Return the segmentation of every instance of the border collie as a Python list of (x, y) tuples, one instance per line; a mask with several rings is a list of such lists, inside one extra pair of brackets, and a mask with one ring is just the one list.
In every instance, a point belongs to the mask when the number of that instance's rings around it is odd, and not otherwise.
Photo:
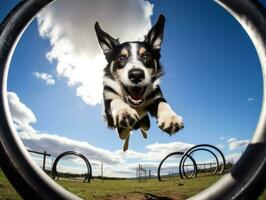
[(184, 127), (182, 118), (175, 113), (167, 102), (163, 95), (159, 85), (161, 76), (163, 75), (162, 67), (159, 61), (161, 56), (160, 51), (163, 38), (163, 33), (165, 21), (165, 17), (161, 14), (156, 23), (145, 37), (144, 41), (133, 41), (121, 43), (110, 35), (102, 30), (98, 22), (95, 23), (95, 29), (98, 41), (108, 63), (104, 70), (103, 89), (103, 94), (105, 110), (105, 116), (108, 126), (116, 129), (119, 136), (124, 142), (123, 150), (126, 151), (128, 148), (130, 132), (139, 128), (144, 138), (147, 138), (147, 132), (150, 127), (150, 122), (148, 112), (152, 116), (156, 117), (158, 126), (164, 131), (171, 135)]

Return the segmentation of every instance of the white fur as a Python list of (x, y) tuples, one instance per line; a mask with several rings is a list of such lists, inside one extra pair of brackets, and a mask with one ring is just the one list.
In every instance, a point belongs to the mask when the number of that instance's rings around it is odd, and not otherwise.
[(104, 94), (104, 99), (109, 100), (120, 98), (121, 98), (121, 96), (109, 91), (105, 91)]
[(112, 61), (110, 65), (110, 69), (111, 73), (114, 73), (114, 61)]
[(101, 42), (101, 46), (102, 48), (104, 53), (108, 53), (110, 50), (110, 49), (106, 44), (102, 43)]
[(129, 80), (128, 76), (128, 73), (130, 69), (128, 66), (129, 65), (126, 65), (120, 75), (120, 79), (123, 84), (127, 86), (131, 86), (132, 84), (133, 83)]
[(104, 85), (108, 86), (110, 87), (116, 91), (119, 95), (123, 96), (123, 91), (120, 84), (117, 82), (105, 76), (104, 75), (103, 84)]
[[(171, 108), (168, 104), (164, 102), (160, 102), (158, 106), (158, 117), (157, 115), (158, 121), (158, 126), (161, 127), (163, 123), (164, 125), (163, 130), (164, 128), (164, 130), (169, 128), (171, 125), (172, 124), (176, 124), (181, 128), (183, 128), (183, 121), (182, 117), (177, 115)], [(171, 134), (175, 133), (174, 132), (174, 126), (172, 130), (171, 129)]]
[(160, 49), (161, 47), (162, 38), (160, 37), (159, 36), (153, 44), (153, 48), (156, 49)]
[(157, 62), (154, 58), (154, 63), (155, 67), (153, 75), (154, 74), (158, 73), (157, 72), (158, 67)]
[(139, 83), (138, 82), (138, 86), (143, 86), (148, 85), (151, 81), (151, 76), (150, 74), (146, 68), (141, 61), (139, 61), (137, 57), (138, 55), (138, 48), (136, 43), (130, 43), (131, 48), (130, 52), (131, 54), (131, 58), (125, 66), (121, 75), (120, 79), (124, 85), (129, 86), (135, 86), (135, 84), (130, 81), (128, 77), (128, 72), (132, 69), (139, 69), (143, 70), (145, 75), (145, 79)]
[(132, 60), (135, 61), (137, 60), (138, 50), (137, 44), (135, 43), (130, 43), (131, 51)]
[[(114, 125), (117, 127), (123, 127), (120, 123), (123, 119), (123, 115), (127, 114), (134, 119), (137, 120), (135, 116), (137, 116), (139, 119), (139, 116), (135, 109), (132, 108), (122, 100), (120, 99), (113, 99), (111, 103), (111, 110), (112, 116), (114, 120)], [(129, 124), (128, 120), (126, 120), (126, 123), (128, 128), (132, 128)], [(118, 119), (118, 121), (115, 120)]]
[(161, 79), (160, 78), (156, 79), (153, 83), (153, 89), (155, 89), (160, 83)]

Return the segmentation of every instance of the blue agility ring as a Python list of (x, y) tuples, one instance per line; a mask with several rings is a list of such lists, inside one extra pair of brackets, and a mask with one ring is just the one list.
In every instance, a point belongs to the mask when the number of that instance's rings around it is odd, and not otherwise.
[[(81, 199), (64, 189), (49, 178), (30, 157), (14, 128), (8, 107), (7, 94), (7, 78), (9, 65), (15, 48), (17, 43), (27, 26), (40, 10), (52, 2), (52, 0), (21, 0), (15, 8), (9, 13), (0, 26), (0, 91), (1, 95), (0, 100), (0, 165), (9, 180), (24, 199), (43, 199), (47, 200), (58, 199)], [(266, 183), (265, 179), (266, 175), (266, 77), (266, 12), (264, 7), (256, 0), (217, 0), (215, 1), (227, 10), (243, 27), (251, 39), (257, 51), (260, 61), (263, 73), (264, 83), (264, 93), (263, 104), (260, 118), (254, 135), (251, 141), (243, 155), (231, 172), (225, 175), (216, 183), (190, 199), (202, 200), (209, 199), (217, 200), (222, 199), (255, 199), (260, 195), (264, 188)]]

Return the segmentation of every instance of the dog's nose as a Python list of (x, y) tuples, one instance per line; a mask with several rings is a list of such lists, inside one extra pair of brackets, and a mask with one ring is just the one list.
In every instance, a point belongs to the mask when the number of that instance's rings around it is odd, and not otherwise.
[(145, 77), (144, 71), (141, 69), (131, 69), (130, 71), (129, 69), (128, 76), (129, 80), (134, 83), (136, 84), (142, 81)]

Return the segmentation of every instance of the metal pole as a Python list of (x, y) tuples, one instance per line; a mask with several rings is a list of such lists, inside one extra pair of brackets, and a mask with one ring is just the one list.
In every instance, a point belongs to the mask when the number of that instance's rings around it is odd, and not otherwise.
[(47, 153), (46, 155), (46, 151), (44, 151), (43, 158), (43, 171), (45, 171), (45, 169), (46, 157)]
[(102, 181), (103, 183), (103, 161), (101, 165), (101, 171)]

